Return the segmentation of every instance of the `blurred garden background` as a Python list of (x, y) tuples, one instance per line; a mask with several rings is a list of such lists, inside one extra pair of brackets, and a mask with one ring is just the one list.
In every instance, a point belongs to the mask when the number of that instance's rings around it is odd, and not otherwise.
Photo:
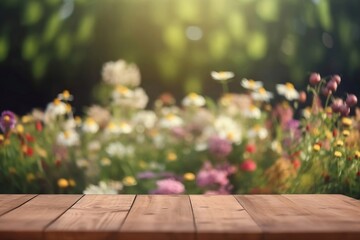
[[(108, 61), (115, 61), (121, 59), (138, 64), (142, 77), (142, 85), (149, 95), (152, 101), (163, 92), (171, 92), (179, 99), (192, 90), (212, 97), (219, 97), (220, 93), (218, 84), (211, 80), (210, 72), (222, 70), (234, 71), (237, 80), (245, 77), (263, 81), (267, 89), (274, 91), (276, 83), (293, 82), (298, 88), (306, 86), (309, 73), (316, 70), (323, 75), (338, 73), (342, 76), (341, 92), (360, 92), (359, 78), (360, 74), (360, 16), (357, 12), (360, 8), (360, 1), (316, 0), (297, 1), (292, 0), (142, 0), (0, 0), (0, 79), (1, 83), (0, 110), (10, 109), (19, 114), (25, 114), (35, 107), (44, 108), (53, 97), (64, 89), (69, 89), (75, 96), (74, 105), (78, 114), (86, 106), (95, 101), (100, 91), (94, 90), (100, 81), (102, 64)], [(231, 83), (231, 91), (241, 91), (238, 80)]]

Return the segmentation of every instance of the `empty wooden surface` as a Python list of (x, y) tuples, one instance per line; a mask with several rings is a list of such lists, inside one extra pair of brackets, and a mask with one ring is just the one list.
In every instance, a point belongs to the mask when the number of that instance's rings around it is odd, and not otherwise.
[(302, 239), (360, 239), (360, 201), (341, 195), (222, 195), (214, 196), (192, 195), (63, 195), (0, 195), (0, 240), (14, 239), (110, 239), (185, 239), (250, 239), (254, 240), (267, 239), (289, 239), (293, 240)]

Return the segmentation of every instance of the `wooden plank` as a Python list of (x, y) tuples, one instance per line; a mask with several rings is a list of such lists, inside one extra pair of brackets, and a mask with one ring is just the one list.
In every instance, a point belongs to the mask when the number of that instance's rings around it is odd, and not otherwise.
[(18, 207), (36, 196), (35, 194), (1, 194), (0, 197), (0, 216)]
[(360, 239), (360, 204), (356, 207), (357, 200), (353, 199), (340, 195), (319, 195), (284, 195), (285, 197), (293, 202), (302, 208), (306, 208), (311, 214), (310, 218), (316, 223), (318, 229), (322, 229), (329, 232), (347, 232), (352, 233)]
[[(326, 223), (325, 219), (314, 211), (315, 207), (310, 206), (315, 203), (312, 201), (304, 202), (300, 195), (256, 195), (250, 196), (235, 196), (238, 200), (261, 228), (264, 232), (264, 239), (290, 239), (294, 240), (299, 239), (329, 239), (333, 240), (348, 239), (360, 239), (358, 234), (347, 231), (341, 228), (336, 228), (337, 221), (335, 219), (334, 224), (329, 224), (329, 220)], [(309, 199), (315, 199), (315, 201), (322, 201), (321, 197), (317, 195), (307, 195)], [(348, 229), (355, 227), (359, 229), (355, 223)], [(293, 198), (290, 200), (289, 196)], [(297, 199), (296, 202), (292, 200)]]
[(56, 219), (81, 198), (83, 195), (39, 195), (17, 208), (5, 214), (0, 217), (0, 239), (42, 239), (42, 232), (46, 226)]
[(195, 229), (192, 211), (189, 196), (181, 195), (138, 195), (123, 225), (120, 230), (119, 237), (121, 239), (134, 239), (138, 240), (143, 239), (154, 239), (158, 240), (167, 239), (194, 239), (195, 235)]
[(86, 195), (81, 199), (65, 213), (47, 228), (45, 232), (46, 239), (56, 240), (57, 239), (108, 239), (115, 238), (116, 233), (119, 229), (130, 209), (136, 195)]
[(245, 210), (232, 195), (191, 195), (190, 198), (193, 210), (196, 228), (197, 230), (197, 239), (240, 239), (244, 240), (253, 239), (262, 239), (262, 233), (259, 227)]

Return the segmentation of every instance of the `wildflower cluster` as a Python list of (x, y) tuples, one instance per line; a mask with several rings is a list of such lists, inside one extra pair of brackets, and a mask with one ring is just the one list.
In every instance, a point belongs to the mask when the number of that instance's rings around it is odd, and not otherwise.
[[(228, 81), (236, 81), (234, 72), (211, 72), (211, 77), (222, 85), (224, 93), (218, 102), (194, 92), (187, 94), (178, 105), (170, 93), (163, 94), (155, 102), (152, 110), (147, 110), (148, 97), (141, 85), (140, 73), (136, 65), (120, 61), (106, 63), (103, 68), (100, 100), (101, 104), (88, 107), (83, 117), (74, 116), (71, 105), (73, 97), (69, 91), (62, 92), (48, 105), (44, 112), (37, 110), (20, 118), (10, 111), (3, 111), (0, 121), (0, 170), (0, 192), (92, 193), (99, 194), (132, 193), (175, 194), (190, 193), (222, 194), (235, 193), (324, 192), (339, 192), (360, 197), (359, 182), (360, 140), (360, 113), (358, 109), (355, 117), (349, 117), (350, 108), (355, 109), (357, 98), (349, 93), (345, 99), (337, 98), (335, 94), (341, 78), (337, 75), (322, 79), (318, 73), (311, 74), (307, 93), (297, 91), (294, 85), (290, 83), (276, 85), (277, 92), (285, 100), (273, 103), (274, 94), (265, 89), (262, 82), (244, 78), (239, 81), (239, 90), (242, 94), (229, 92)], [(306, 99), (311, 93), (314, 97), (311, 106), (306, 108)], [(294, 117), (294, 112), (303, 109), (303, 115), (299, 120)], [(324, 106), (320, 103), (321, 96), (327, 100)]]

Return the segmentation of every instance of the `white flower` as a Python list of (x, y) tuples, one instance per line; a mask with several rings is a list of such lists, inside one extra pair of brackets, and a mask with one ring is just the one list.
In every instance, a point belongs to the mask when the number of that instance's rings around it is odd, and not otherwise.
[(76, 161), (76, 165), (80, 168), (86, 168), (90, 165), (89, 164), (88, 160), (84, 159), (79, 159), (77, 160)]
[(63, 129), (66, 130), (72, 130), (76, 128), (77, 126), (76, 120), (74, 118), (70, 118), (66, 120), (63, 125)]
[(120, 183), (122, 182), (114, 181), (109, 181), (108, 183), (104, 181), (100, 181), (99, 184), (100, 185), (90, 185), (82, 192), (85, 194), (117, 194), (123, 187), (124, 186)]
[(261, 118), (261, 110), (255, 106), (253, 105), (252, 104), (249, 108), (244, 110), (243, 113), (243, 114), (246, 118), (259, 119)]
[(112, 96), (115, 104), (120, 106), (129, 107), (137, 109), (143, 109), (145, 108), (147, 104), (149, 99), (147, 95), (143, 89), (141, 88), (137, 88), (133, 90), (130, 90), (129, 88), (122, 86), (118, 86), (113, 92)]
[(118, 124), (114, 122), (110, 122), (107, 126), (105, 130), (105, 133), (110, 134), (127, 134), (131, 133), (133, 129), (131, 125), (128, 123), (123, 121)]
[(264, 90), (266, 89), (262, 87), (260, 88), (255, 91), (251, 93), (251, 97), (256, 101), (262, 101), (269, 102), (272, 97), (273, 99), (273, 94), (271, 92)]
[(204, 106), (206, 102), (204, 97), (195, 93), (190, 93), (183, 99), (182, 104), (183, 106), (187, 107), (192, 106), (196, 107), (200, 107)]
[(110, 143), (105, 150), (108, 155), (112, 157), (116, 157), (121, 158), (131, 156), (134, 154), (134, 150), (133, 146), (126, 146), (119, 142), (113, 142), (115, 143)]
[(256, 126), (254, 127), (248, 131), (247, 136), (248, 134), (248, 138), (252, 139), (257, 138), (262, 139), (262, 140), (266, 138), (268, 135), (268, 130), (265, 128), (260, 126)]
[(89, 117), (88, 117), (84, 123), (82, 127), (82, 130), (86, 133), (90, 133), (94, 134), (95, 133), (99, 130), (99, 126), (95, 121), (95, 120)]
[(58, 99), (55, 99), (54, 101), (48, 104), (45, 113), (45, 119), (54, 119), (58, 116), (61, 116), (66, 114), (67, 112), (67, 105), (63, 102)]
[(308, 107), (302, 110), (302, 114), (304, 118), (309, 119), (311, 116), (311, 109), (312, 108)]
[(232, 119), (226, 116), (220, 116), (215, 120), (214, 124), (215, 130), (216, 131), (218, 136), (222, 138), (224, 138), (234, 143), (240, 143), (242, 138), (242, 132), (240, 126)]
[(295, 100), (299, 98), (299, 94), (297, 90), (295, 89), (293, 84), (291, 83), (287, 83), (285, 84), (277, 84), (276, 88), (278, 93), (278, 94), (283, 95), (286, 99), (290, 101)]
[(154, 127), (156, 123), (157, 119), (157, 117), (155, 113), (151, 111), (138, 111), (133, 118), (133, 121), (134, 125), (141, 125), (148, 129), (150, 129)]
[(90, 142), (89, 143), (87, 147), (88, 151), (93, 152), (97, 152), (101, 150), (101, 145), (100, 141), (95, 140)]
[(166, 117), (161, 118), (159, 122), (159, 126), (163, 128), (168, 128), (168, 129), (181, 126), (183, 124), (183, 120), (178, 116), (174, 114), (170, 113), (165, 116)]
[(65, 130), (67, 131), (60, 132), (57, 137), (57, 143), (62, 146), (66, 146), (69, 147), (74, 146), (79, 144), (79, 136), (77, 132), (73, 130)]
[(135, 87), (139, 86), (141, 78), (139, 70), (137, 66), (133, 64), (128, 64), (123, 60), (119, 60), (115, 62), (108, 62), (104, 64), (102, 72), (102, 77), (104, 82), (111, 85), (122, 85), (126, 86)]
[(66, 101), (72, 101), (73, 99), (73, 94), (72, 96), (68, 90), (64, 90), (62, 93), (58, 94), (58, 99)]
[(211, 73), (211, 77), (215, 80), (221, 81), (225, 81), (234, 77), (235, 76), (233, 72), (229, 71), (219, 71), (221, 72), (212, 71)]
[(256, 90), (261, 88), (263, 87), (263, 83), (260, 81), (255, 81), (251, 79), (249, 80), (245, 78), (244, 77), (241, 81), (241, 86), (245, 88), (246, 89), (252, 90)]

